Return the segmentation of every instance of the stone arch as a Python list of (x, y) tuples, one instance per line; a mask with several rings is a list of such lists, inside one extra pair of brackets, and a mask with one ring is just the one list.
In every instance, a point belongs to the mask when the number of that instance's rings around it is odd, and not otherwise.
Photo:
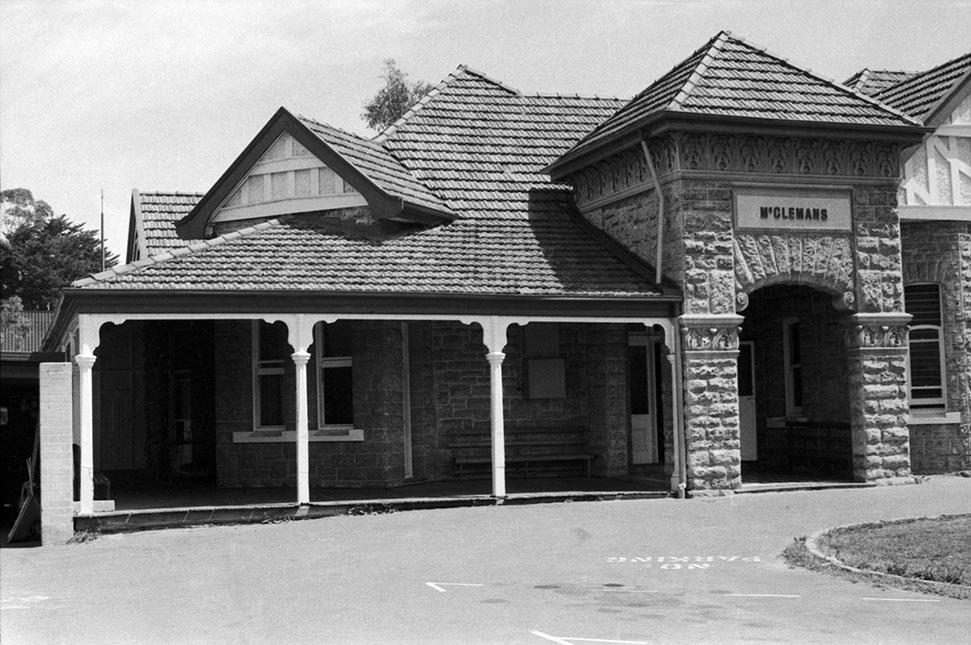
[(812, 287), (834, 296), (834, 306), (840, 309), (849, 310), (855, 308), (855, 291), (852, 254), (849, 237), (827, 236), (822, 237), (793, 234), (768, 234), (744, 233), (734, 236), (734, 266), (736, 293), (736, 311), (742, 311), (747, 307), (749, 295), (757, 289), (771, 285), (788, 284)]

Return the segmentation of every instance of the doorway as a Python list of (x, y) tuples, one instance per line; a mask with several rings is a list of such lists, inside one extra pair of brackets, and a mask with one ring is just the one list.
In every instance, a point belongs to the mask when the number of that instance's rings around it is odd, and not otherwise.
[(657, 370), (659, 340), (647, 334), (630, 334), (628, 356), (629, 376), (630, 424), (630, 442), (631, 464), (636, 465), (658, 464), (663, 462), (663, 441), (658, 420), (658, 405), (660, 398), (658, 392)]
[(740, 345), (737, 371), (738, 385), (740, 432), (741, 461), (753, 462), (758, 460), (757, 434), (757, 409), (755, 383), (754, 346), (754, 341), (742, 341)]

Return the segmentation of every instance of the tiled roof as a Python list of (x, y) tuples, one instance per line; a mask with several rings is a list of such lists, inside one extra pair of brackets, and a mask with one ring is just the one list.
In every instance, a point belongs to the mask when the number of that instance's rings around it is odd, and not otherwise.
[(387, 193), (422, 207), (454, 215), (447, 206), (403, 165), (377, 143), (302, 116), (297, 116), (299, 120), (316, 135)]
[(857, 92), (872, 96), (885, 89), (910, 78), (917, 73), (898, 70), (871, 70), (865, 67), (843, 82), (844, 85)]
[(381, 240), (364, 238), (339, 228), (295, 215), (195, 243), (146, 260), (118, 267), (75, 283), (75, 287), (150, 290), (230, 290), (416, 294), (651, 297), (661, 294), (643, 275), (609, 253), (598, 241), (585, 233), (558, 209), (557, 200), (546, 200), (531, 218), (462, 219), (407, 235)]
[(573, 96), (523, 94), (466, 67), (461, 67), (407, 114), (378, 138), (388, 150), (463, 217), (524, 217), (529, 211), (529, 191), (549, 189), (551, 179), (540, 171), (625, 103), (623, 99)]
[(24, 324), (24, 335), (19, 334), (16, 326), (4, 324), (0, 336), (0, 348), (4, 353), (11, 352), (35, 352), (41, 350), (45, 335), (54, 318), (55, 311), (33, 310), (26, 310), (21, 313)]
[(167, 250), (184, 246), (191, 241), (180, 239), (176, 234), (175, 223), (187, 215), (201, 198), (203, 194), (193, 193), (159, 192), (137, 192), (141, 217), (141, 230), (144, 234), (144, 242), (145, 255), (149, 256), (161, 253)]
[(647, 88), (587, 136), (567, 155), (571, 158), (604, 142), (616, 135), (640, 127), (648, 117), (664, 112), (720, 117), (794, 121), (821, 124), (839, 124), (869, 126), (914, 126), (915, 122), (872, 99), (795, 66), (726, 32), (721, 32), (709, 42)]
[(120, 267), (75, 283), (80, 288), (148, 290), (294, 290), (359, 293), (656, 298), (661, 293), (646, 268), (577, 224), (567, 210), (569, 187), (552, 184), (542, 169), (623, 104), (623, 100), (566, 96), (524, 95), (463, 66), (423, 99), (418, 106), (375, 141), (366, 141), (300, 116), (300, 121), (367, 176), (415, 199), (441, 199), (458, 217), (457, 221), (381, 240), (312, 216), (292, 216), (207, 240), (201, 240), (153, 258)]
[(902, 111), (923, 122), (946, 94), (971, 73), (971, 52), (961, 56), (886, 89), (877, 94), (876, 98)]

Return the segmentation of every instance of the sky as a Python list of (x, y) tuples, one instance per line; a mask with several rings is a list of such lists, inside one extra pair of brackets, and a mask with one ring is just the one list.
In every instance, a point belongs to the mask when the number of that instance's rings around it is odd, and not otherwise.
[(132, 190), (206, 192), (280, 106), (361, 135), (371, 135), (360, 116), (364, 105), (382, 85), (383, 59), (394, 58), (411, 79), (438, 83), (462, 63), (523, 92), (632, 97), (722, 29), (827, 78), (841, 81), (861, 68), (923, 71), (971, 49), (971, 0), (353, 0), (349, 1), (175, 0), (0, 0), (0, 189), (26, 187), (60, 213), (97, 230), (103, 189), (107, 247), (124, 258)]

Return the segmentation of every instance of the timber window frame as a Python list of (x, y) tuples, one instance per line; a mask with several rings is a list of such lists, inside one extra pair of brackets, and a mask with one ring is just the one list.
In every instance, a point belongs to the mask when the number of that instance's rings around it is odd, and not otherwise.
[(803, 414), (803, 375), (801, 355), (800, 320), (796, 317), (784, 318), (782, 325), (783, 347), (783, 361), (785, 386), (786, 418), (801, 418)]
[(905, 311), (913, 316), (908, 329), (908, 361), (907, 370), (910, 405), (911, 409), (946, 409), (946, 364), (944, 338), (942, 290), (939, 284), (931, 282), (919, 282), (904, 285)]
[(314, 329), (314, 347), (316, 374), (317, 430), (321, 434), (336, 439), (363, 440), (363, 431), (354, 428), (353, 357), (353, 340), (354, 326), (352, 321), (341, 320), (334, 323), (318, 323)]
[[(285, 430), (285, 395), (284, 388), (286, 364), (289, 357), (284, 347), (288, 347), (286, 329), (281, 325), (267, 323), (261, 320), (252, 321), (251, 346), (253, 418), (254, 431), (279, 433)], [(277, 338), (268, 337), (272, 332)], [(275, 350), (283, 350), (279, 356)]]

